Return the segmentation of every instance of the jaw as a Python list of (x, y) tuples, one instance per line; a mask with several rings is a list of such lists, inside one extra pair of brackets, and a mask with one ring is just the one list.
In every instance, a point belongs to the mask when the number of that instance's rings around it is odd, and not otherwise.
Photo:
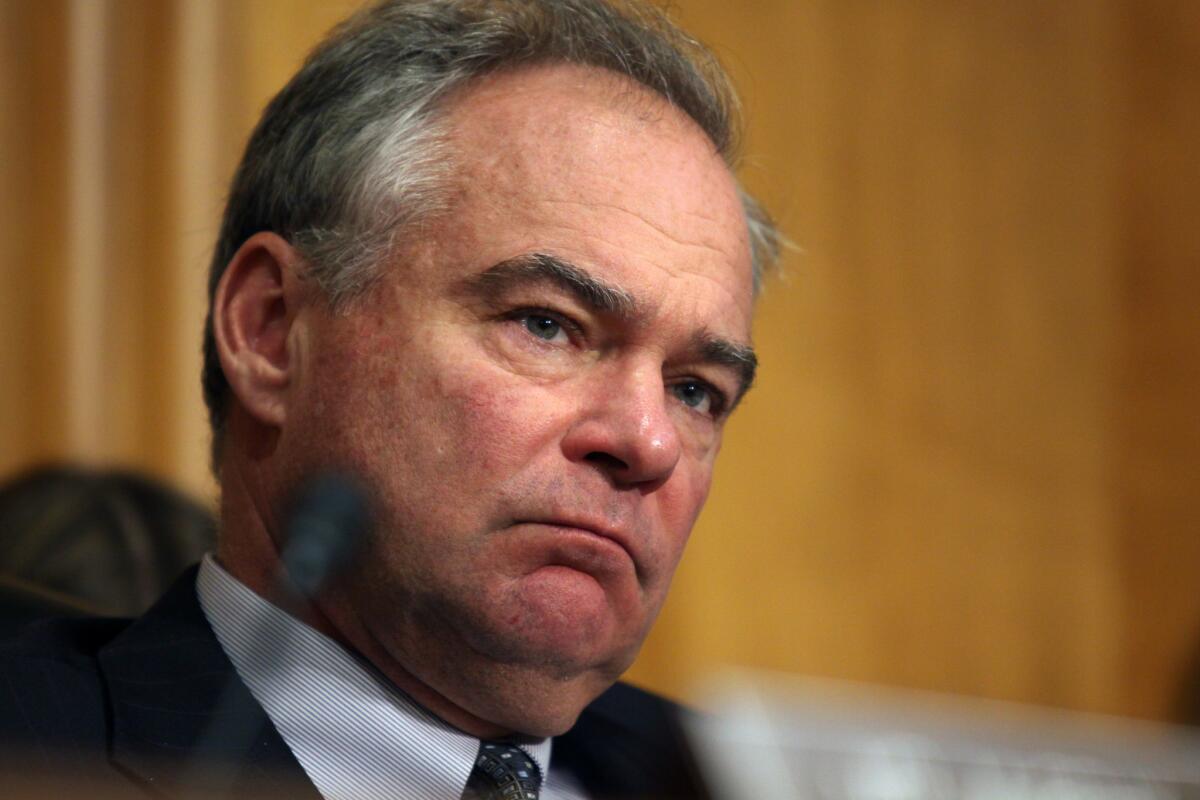
[(359, 649), (386, 677), (428, 710), (463, 731), (482, 738), (497, 738), (516, 733), (540, 737), (558, 736), (571, 728), (585, 706), (615, 682), (627, 664), (605, 664), (581, 668), (560, 658), (537, 660), (525, 649), (520, 660), (498, 660), (492, 652), (482, 652), (463, 638), (461, 629), (443, 627), (440, 633), (407, 636), (400, 646), (389, 645), (384, 637), (395, 637), (395, 630), (374, 631), (365, 626)]
[(563, 575), (564, 570), (549, 570), (549, 575), (536, 575), (514, 589), (516, 609), (525, 616), (509, 626), (503, 613), (480, 620), (481, 611), (449, 607), (435, 595), (411, 596), (365, 606), (353, 580), (332, 588), (323, 600), (323, 609), (339, 629), (342, 640), (365, 657), (390, 681), (437, 717), (472, 735), (491, 739), (515, 733), (539, 737), (560, 735), (571, 728), (584, 708), (618, 679), (635, 657), (643, 637), (641, 631), (615, 630), (605, 618), (592, 623), (562, 611), (574, 603), (592, 602), (604, 592), (590, 575)]

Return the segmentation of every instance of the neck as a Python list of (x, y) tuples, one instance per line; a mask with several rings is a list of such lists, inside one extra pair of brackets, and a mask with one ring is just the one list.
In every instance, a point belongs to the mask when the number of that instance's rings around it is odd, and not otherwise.
[(336, 628), (321, 612), (319, 607), (295, 588), (285, 571), (281, 561), (282, 531), (277, 523), (270, 492), (257, 463), (235, 451), (227, 454), (221, 466), (221, 523), (216, 555), (218, 561), (225, 570), (264, 599), (322, 633), (344, 644)]

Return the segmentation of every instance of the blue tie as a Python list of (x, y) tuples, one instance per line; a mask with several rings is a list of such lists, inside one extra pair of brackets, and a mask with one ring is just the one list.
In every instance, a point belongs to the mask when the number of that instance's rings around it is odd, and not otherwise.
[(526, 753), (517, 746), (504, 742), (483, 741), (463, 795), (463, 800), (537, 800), (542, 778), (538, 766)]

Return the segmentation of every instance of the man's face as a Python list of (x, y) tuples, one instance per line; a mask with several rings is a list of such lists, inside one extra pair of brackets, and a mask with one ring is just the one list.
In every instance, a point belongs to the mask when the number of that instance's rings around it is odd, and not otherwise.
[(303, 465), (334, 464), (356, 470), (378, 494), (381, 519), (367, 559), (344, 590), (368, 635), (424, 682), (454, 697), (451, 673), (477, 656), (498, 665), (531, 666), (566, 680), (589, 673), (601, 689), (629, 665), (664, 599), (672, 575), (706, 495), (726, 416), (744, 388), (752, 307), (751, 268), (745, 227), (734, 181), (700, 129), (664, 102), (601, 71), (558, 66), (521, 69), (477, 82), (449, 105), (448, 118), (454, 173), (450, 213), (415, 233), (373, 295), (344, 316), (308, 310), (305, 332), (294, 337), (301, 364), (280, 446)]

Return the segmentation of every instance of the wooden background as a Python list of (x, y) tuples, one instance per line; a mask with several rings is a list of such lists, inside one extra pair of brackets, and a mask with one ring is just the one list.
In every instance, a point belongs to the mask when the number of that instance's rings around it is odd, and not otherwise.
[[(717, 49), (743, 88), (750, 129), (745, 181), (769, 202), (798, 246), (761, 302), (756, 334), (764, 363), (761, 383), (731, 425), (714, 490), (666, 610), (631, 677), (684, 698), (714, 666), (730, 663), (1157, 718), (1172, 717), (1181, 684), (1200, 651), (1200, 541), (1195, 520), (1200, 458), (1200, 2), (1160, 0), (686, 0), (675, 5), (684, 24)], [(51, 458), (134, 465), (211, 498), (198, 378), (203, 275), (229, 175), (257, 112), (316, 39), (353, 4), (307, 0), (0, 0), (0, 474)]]

